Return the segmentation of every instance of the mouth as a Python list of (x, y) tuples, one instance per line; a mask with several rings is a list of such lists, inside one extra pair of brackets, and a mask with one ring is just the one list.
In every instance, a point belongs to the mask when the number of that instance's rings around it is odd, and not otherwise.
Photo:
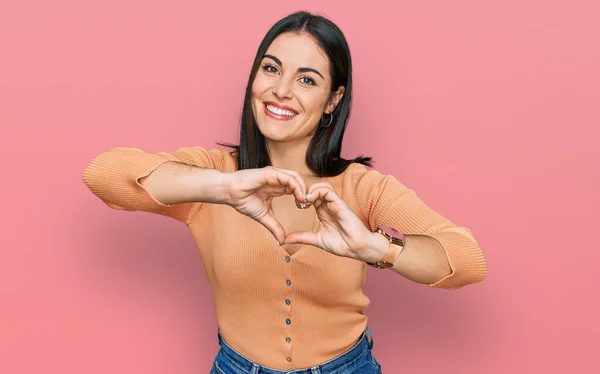
[(289, 120), (295, 117), (298, 113), (290, 107), (284, 106), (274, 102), (265, 102), (264, 105), (267, 116), (280, 120)]

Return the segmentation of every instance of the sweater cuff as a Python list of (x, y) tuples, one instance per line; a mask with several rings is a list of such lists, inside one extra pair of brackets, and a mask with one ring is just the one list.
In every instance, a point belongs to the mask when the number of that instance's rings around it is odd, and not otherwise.
[(167, 162), (179, 162), (172, 160), (162, 160), (158, 164), (154, 163), (155, 164), (144, 165), (141, 171), (138, 171), (138, 174), (134, 176), (135, 188), (143, 194), (140, 195), (141, 203), (147, 206), (154, 206), (158, 209), (166, 208), (174, 206), (174, 204), (166, 204), (162, 203), (152, 196), (151, 193), (139, 182), (142, 178), (146, 177), (162, 165)]
[[(123, 210), (144, 210), (148, 211), (159, 210), (172, 206), (160, 202), (153, 197), (146, 188), (142, 186), (139, 180), (149, 175), (160, 166), (166, 162), (179, 162), (163, 155), (155, 154), (147, 154), (136, 149), (115, 148), (111, 151), (99, 155), (88, 164), (83, 175), (84, 181), (95, 194), (103, 197), (104, 202), (111, 208)], [(126, 188), (122, 188), (118, 193), (107, 193), (115, 189), (112, 184), (116, 183), (113, 179), (125, 184)]]
[(468, 229), (459, 227), (448, 228), (440, 232), (427, 235), (439, 241), (445, 252), (451, 269), (451, 273), (438, 281), (426, 285), (430, 287), (449, 289), (456, 289), (472, 283), (481, 281), (485, 278), (487, 271), (487, 267), (485, 258), (478, 244)]

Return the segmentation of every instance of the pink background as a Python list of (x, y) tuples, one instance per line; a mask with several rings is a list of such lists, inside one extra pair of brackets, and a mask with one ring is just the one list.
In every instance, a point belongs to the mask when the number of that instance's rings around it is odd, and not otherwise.
[(0, 239), (0, 373), (207, 373), (217, 350), (215, 318), (209, 289), (191, 236), (183, 224), (157, 215), (111, 211), (86, 189), (80, 178), (85, 165), (95, 155), (116, 146), (138, 147), (150, 152), (171, 151), (186, 144), (213, 147), (217, 141), (235, 141), (244, 88), (254, 54), (263, 35), (277, 19), (300, 8), (323, 13), (339, 24), (349, 40), (354, 58), (355, 106), (343, 154), (374, 156), (377, 168), (415, 189), (426, 203), (458, 224), (471, 228), (490, 263), (486, 281), (452, 292), (421, 287), (389, 272), (370, 271), (366, 291), (373, 301), (367, 312), (375, 335), (375, 353), (386, 373), (600, 373), (597, 354), (600, 310), (598, 299), (600, 155), (600, 8), (597, 1), (456, 1), (394, 2), (304, 1), (300, 7), (289, 3), (170, 0), (48, 1), (0, 0), (0, 88), (2, 232)]

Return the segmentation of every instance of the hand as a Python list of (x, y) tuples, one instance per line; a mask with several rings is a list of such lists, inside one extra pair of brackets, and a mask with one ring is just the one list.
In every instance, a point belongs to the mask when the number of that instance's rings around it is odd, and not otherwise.
[(295, 171), (276, 168), (270, 166), (263, 168), (241, 170), (228, 175), (227, 186), (227, 204), (243, 214), (257, 221), (267, 228), (275, 237), (279, 244), (285, 241), (285, 231), (273, 214), (271, 203), (274, 197), (290, 194), (295, 195), (297, 207), (303, 204), (306, 191), (305, 183), (299, 174)]
[(371, 232), (338, 195), (329, 183), (318, 183), (311, 186), (308, 197), (305, 201), (314, 205), (319, 221), (319, 228), (314, 232), (300, 232), (290, 233), (285, 239), (284, 244), (301, 243), (316, 246), (336, 255), (348, 257), (367, 262), (375, 262), (381, 259), (389, 246), (389, 241), (379, 234)]

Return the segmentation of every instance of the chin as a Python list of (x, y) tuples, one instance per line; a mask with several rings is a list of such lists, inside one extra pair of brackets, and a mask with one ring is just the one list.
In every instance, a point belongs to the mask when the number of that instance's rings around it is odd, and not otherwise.
[(276, 141), (282, 141), (289, 140), (289, 137), (292, 135), (293, 131), (289, 123), (272, 119), (265, 116), (258, 116), (260, 117), (255, 117), (257, 126), (260, 132), (266, 139)]
[(266, 140), (272, 141), (276, 141), (280, 142), (284, 141), (289, 140), (289, 134), (282, 132), (282, 131), (271, 128), (266, 128), (259, 126), (259, 130)]

